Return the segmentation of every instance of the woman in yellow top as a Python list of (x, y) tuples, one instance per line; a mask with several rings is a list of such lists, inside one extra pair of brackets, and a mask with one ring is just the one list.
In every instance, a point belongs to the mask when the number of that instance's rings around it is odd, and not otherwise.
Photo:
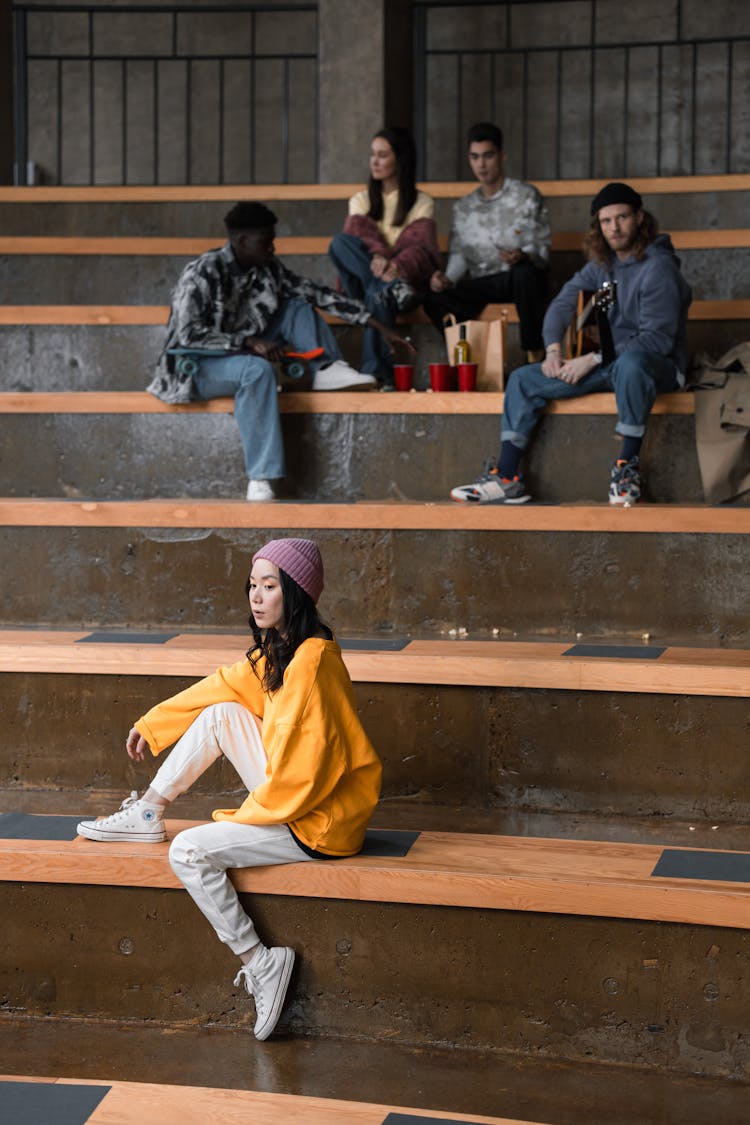
[[(416, 147), (409, 131), (400, 127), (385, 127), (372, 139), (370, 155), (370, 176), (367, 188), (354, 195), (349, 202), (349, 214), (342, 233), (333, 237), (328, 254), (335, 265), (344, 293), (363, 301), (374, 317), (392, 327), (398, 313), (417, 306), (429, 288), (430, 277), (442, 260), (438, 249), (433, 199), (416, 187)], [(375, 374), (387, 384), (392, 383), (392, 356), (373, 329), (366, 328), (361, 367), (364, 373)]]
[(177, 742), (141, 799), (134, 792), (112, 816), (79, 823), (78, 833), (91, 840), (165, 842), (164, 811), (222, 754), (232, 763), (249, 793), (238, 810), (214, 810), (212, 823), (185, 830), (174, 837), (168, 854), (171, 866), (221, 939), (238, 955), (242, 964), (234, 984), (243, 982), (256, 1003), (255, 1036), (263, 1040), (271, 1034), (280, 1015), (295, 956), (291, 948), (264, 948), (225, 870), (355, 855), (363, 845), (366, 827), (380, 795), (381, 763), (358, 719), (351, 681), (330, 629), (321, 620), (315, 605), (323, 588), (323, 565), (317, 545), (309, 539), (272, 540), (254, 554), (246, 585), (253, 641), (245, 658), (210, 675), (147, 712), (130, 731), (125, 747), (130, 758), (142, 762), (149, 750), (154, 756)]

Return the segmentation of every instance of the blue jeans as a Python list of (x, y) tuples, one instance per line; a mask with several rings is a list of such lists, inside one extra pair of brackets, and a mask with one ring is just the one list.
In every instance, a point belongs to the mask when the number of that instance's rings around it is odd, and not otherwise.
[(540, 417), (549, 401), (578, 397), (597, 392), (614, 391), (618, 413), (617, 432), (624, 436), (641, 437), (645, 433), (646, 423), (657, 393), (676, 390), (679, 386), (678, 371), (673, 360), (640, 350), (629, 350), (622, 353), (613, 363), (596, 367), (577, 384), (572, 385), (556, 378), (548, 378), (542, 372), (540, 363), (521, 367), (512, 372), (505, 390), (501, 440), (510, 442), (520, 449), (525, 449)]
[[(248, 479), (276, 479), (285, 476), (284, 452), (277, 398), (277, 377), (274, 365), (265, 359), (247, 353), (223, 357), (200, 357), (198, 371), (193, 377), (194, 390), (197, 398), (204, 400), (225, 396), (234, 396), (234, 412), (240, 433)], [(341, 358), (339, 348), (329, 327), (312, 306), (301, 300), (290, 300), (283, 305), (264, 334), (264, 338), (288, 344), (295, 350), (305, 351), (320, 347), (325, 349), (324, 354), (309, 365), (311, 370)]]
[[(363, 302), (370, 313), (378, 320), (392, 327), (395, 322), (395, 312), (385, 297), (390, 283), (378, 279), (371, 272), (371, 255), (361, 239), (353, 235), (339, 233), (332, 238), (328, 253), (338, 273), (344, 293)], [(365, 327), (360, 370), (364, 373), (375, 375), (392, 382), (393, 357), (384, 339), (376, 329)]]

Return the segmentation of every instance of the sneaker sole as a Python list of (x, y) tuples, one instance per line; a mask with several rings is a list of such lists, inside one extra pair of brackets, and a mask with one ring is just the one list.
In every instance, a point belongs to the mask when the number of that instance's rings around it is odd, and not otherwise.
[(347, 391), (350, 392), (355, 391), (368, 392), (376, 389), (378, 385), (376, 381), (372, 383), (345, 383), (340, 385), (323, 387), (317, 387), (313, 386), (312, 390), (320, 393), (343, 392)]
[(152, 833), (147, 834), (134, 832), (108, 832), (80, 823), (77, 827), (77, 834), (82, 837), (93, 841), (104, 842), (108, 841), (117, 842), (162, 843), (169, 839), (165, 831), (160, 834)]
[(268, 1016), (261, 1028), (254, 1028), (255, 1038), (260, 1041), (267, 1039), (272, 1033), (277, 1025), (286, 996), (295, 960), (295, 952), (288, 948), (285, 952), (285, 959), (274, 1001)]
[(454, 502), (472, 504), (499, 505), (520, 505), (528, 502), (532, 499), (531, 495), (518, 498), (489, 500), (473, 499), (457, 496), (451, 493), (450, 497)]
[(613, 506), (619, 506), (632, 505), (639, 502), (640, 497), (633, 498), (633, 497), (616, 497), (609, 496), (609, 504)]

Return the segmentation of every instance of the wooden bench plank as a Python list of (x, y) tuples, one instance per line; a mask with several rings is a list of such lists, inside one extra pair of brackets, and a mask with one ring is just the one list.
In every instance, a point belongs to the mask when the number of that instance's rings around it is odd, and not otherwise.
[(750, 534), (750, 507), (638, 504), (628, 509), (607, 504), (544, 505), (532, 503), (524, 505), (472, 505), (441, 501), (425, 503), (405, 501), (340, 504), (281, 502), (266, 504), (249, 504), (242, 500), (153, 499), (149, 500), (78, 500), (0, 497), (0, 526), (237, 528), (270, 529), (340, 529), (490, 531), (572, 531), (576, 532)]
[[(362, 182), (346, 183), (195, 185), (128, 185), (0, 187), (0, 203), (25, 203), (200, 202), (250, 200), (275, 201), (346, 200), (362, 188)], [(640, 194), (683, 194), (750, 190), (750, 174), (730, 174), (660, 177), (635, 177), (627, 181)], [(547, 197), (590, 197), (600, 190), (603, 179), (572, 179), (568, 180), (530, 180)], [(460, 198), (476, 188), (475, 181), (424, 181), (417, 185), (436, 199)]]
[[(332, 862), (318, 861), (233, 871), (233, 882), (243, 892), (398, 903), (650, 920), (750, 929), (750, 884), (651, 876), (662, 851), (662, 846), (422, 831), (404, 858), (357, 856)], [(180, 885), (167, 860), (168, 844), (99, 843), (77, 838), (73, 841), (0, 840), (0, 877), (2, 881), (180, 889)], [(165, 823), (170, 838), (196, 821), (169, 820)]]
[(382, 1125), (389, 1113), (407, 1114), (414, 1118), (443, 1117), (452, 1121), (491, 1125), (535, 1125), (534, 1122), (476, 1114), (467, 1115), (453, 1111), (429, 1110), (290, 1094), (231, 1089), (101, 1080), (0, 1075), (0, 1081), (34, 1082), (64, 1085), (109, 1086), (108, 1093), (87, 1120), (87, 1125), (142, 1125), (157, 1121), (162, 1125), (206, 1125), (207, 1121), (219, 1125), (258, 1125)]
[[(169, 305), (1, 305), (0, 310), (0, 325), (102, 325), (166, 326), (169, 314)], [(750, 318), (750, 299), (693, 300), (689, 312), (689, 320), (744, 320)], [(516, 307), (490, 305), (482, 312), (481, 320), (497, 319), (504, 310), (510, 323), (517, 323)], [(428, 323), (424, 310), (420, 309), (404, 322)], [(338, 318), (325, 314), (324, 319), (331, 323), (343, 323)]]
[[(563, 655), (575, 642), (473, 641), (475, 640), (412, 640), (398, 651), (343, 649), (344, 661), (354, 682), (568, 690), (734, 697), (750, 697), (750, 651), (734, 649), (695, 649), (672, 646), (656, 659), (649, 657), (647, 644), (642, 659), (602, 655), (589, 657)], [(230, 664), (243, 657), (249, 638), (239, 634), (180, 635), (162, 644), (115, 642), (78, 642), (87, 633), (4, 629), (0, 631), (0, 672), (52, 673), (89, 675), (182, 676), (203, 677), (222, 664)]]
[[(455, 392), (395, 392), (384, 394), (353, 392), (284, 392), (278, 400), (281, 414), (376, 414), (501, 415), (505, 395), (497, 392), (466, 394)], [(78, 414), (225, 413), (233, 411), (233, 398), (224, 398), (179, 405), (167, 404), (144, 391), (84, 391), (80, 392), (0, 392), (0, 414)], [(617, 413), (614, 394), (603, 393), (550, 403), (546, 413), (573, 415), (613, 415)], [(658, 396), (652, 414), (694, 414), (694, 394), (678, 392)]]
[[(220, 233), (213, 237), (114, 236), (0, 236), (0, 255), (19, 256), (35, 255), (158, 256), (198, 256), (223, 244), (224, 236)], [(744, 248), (750, 246), (750, 230), (739, 228), (705, 229), (669, 231), (675, 249), (715, 249)], [(276, 255), (297, 255), (318, 256), (327, 254), (332, 235), (318, 236), (278, 236), (275, 240)], [(579, 231), (554, 231), (552, 235), (551, 250), (573, 252), (581, 250), (585, 233)], [(445, 251), (448, 247), (448, 235), (439, 235), (439, 246)]]

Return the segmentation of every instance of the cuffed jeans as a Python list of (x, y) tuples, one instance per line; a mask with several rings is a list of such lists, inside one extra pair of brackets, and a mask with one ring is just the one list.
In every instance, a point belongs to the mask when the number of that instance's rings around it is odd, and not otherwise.
[[(253, 922), (242, 908), (236, 891), (227, 874), (227, 869), (304, 862), (311, 858), (296, 844), (286, 824), (259, 826), (227, 821), (216, 821), (180, 832), (173, 840), (168, 854), (172, 869), (223, 942), (236, 954), (244, 953), (259, 941)], [(226, 702), (205, 708), (176, 744), (150, 784), (161, 796), (170, 801), (186, 791), (222, 754), (230, 761), (248, 790), (253, 790), (266, 779), (267, 757), (262, 743), (259, 720), (240, 703)]]
[[(234, 413), (239, 428), (248, 479), (276, 479), (285, 476), (284, 452), (277, 398), (277, 378), (274, 365), (263, 357), (247, 354), (199, 358), (199, 365), (193, 381), (196, 396), (203, 401), (224, 396), (234, 396)], [(285, 302), (264, 334), (264, 338), (287, 344), (296, 351), (307, 351), (319, 347), (324, 347), (324, 354), (309, 365), (312, 370), (341, 358), (341, 354), (330, 328), (310, 304), (296, 299)]]
[[(372, 316), (391, 327), (395, 324), (396, 314), (386, 296), (389, 283), (375, 277), (371, 271), (371, 254), (360, 238), (349, 234), (339, 233), (332, 238), (328, 253), (338, 273), (343, 291), (349, 296), (362, 301)], [(376, 328), (364, 327), (363, 346), (360, 369), (364, 373), (375, 375), (392, 382), (393, 358), (386, 342)]]
[(645, 432), (646, 424), (657, 393), (676, 390), (680, 384), (678, 370), (673, 360), (640, 350), (624, 351), (612, 364), (597, 366), (574, 386), (556, 378), (549, 378), (542, 373), (541, 364), (533, 364), (521, 367), (512, 372), (505, 390), (501, 440), (510, 442), (518, 448), (525, 449), (536, 425), (548, 402), (555, 400), (573, 398), (599, 392), (614, 391), (618, 413), (617, 432), (624, 436), (641, 437)]

